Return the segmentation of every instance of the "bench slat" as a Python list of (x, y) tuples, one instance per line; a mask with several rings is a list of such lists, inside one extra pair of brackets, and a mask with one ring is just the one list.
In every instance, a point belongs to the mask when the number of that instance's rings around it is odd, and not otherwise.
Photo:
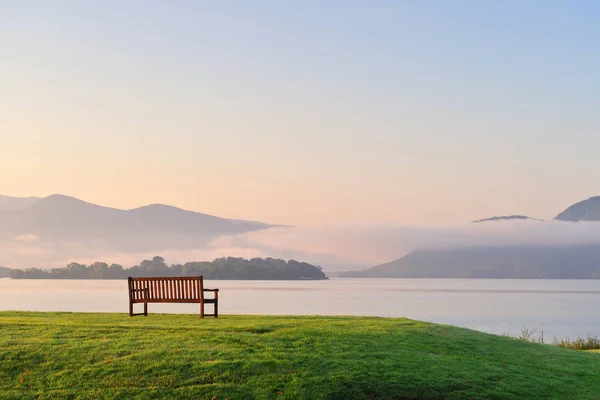
[[(183, 299), (198, 299), (200, 288), (200, 281), (197, 279), (187, 279), (157, 280), (151, 279), (137, 278), (133, 282), (132, 292), (147, 294), (148, 298)], [(201, 291), (210, 291), (210, 289), (204, 289)]]

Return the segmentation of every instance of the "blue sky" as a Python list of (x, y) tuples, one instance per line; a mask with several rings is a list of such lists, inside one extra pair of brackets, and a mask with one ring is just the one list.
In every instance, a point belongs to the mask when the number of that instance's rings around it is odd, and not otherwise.
[(443, 225), (500, 214), (522, 213), (548, 219), (572, 203), (599, 193), (600, 99), (599, 5), (592, 1), (391, 1), (213, 2), (22, 1), (0, 3), (0, 91), (0, 169), (0, 193), (11, 195), (44, 195), (61, 192), (102, 204), (126, 208), (148, 203), (161, 202), (219, 215), (294, 224), (374, 223), (379, 224)]

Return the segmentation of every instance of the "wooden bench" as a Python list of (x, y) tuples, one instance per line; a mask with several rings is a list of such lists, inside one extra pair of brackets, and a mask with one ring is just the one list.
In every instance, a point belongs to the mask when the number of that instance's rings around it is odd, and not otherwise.
[[(148, 303), (200, 303), (200, 317), (204, 319), (204, 315), (218, 317), (218, 295), (219, 289), (205, 289), (203, 285), (203, 276), (195, 277), (138, 277), (136, 278), (128, 277), (129, 301), (129, 313), (130, 317), (137, 315), (148, 316)], [(136, 303), (144, 303), (144, 313), (133, 314), (133, 305)], [(204, 309), (204, 304), (214, 304), (214, 314), (205, 314)], [(214, 292), (213, 298), (205, 299), (204, 292)]]

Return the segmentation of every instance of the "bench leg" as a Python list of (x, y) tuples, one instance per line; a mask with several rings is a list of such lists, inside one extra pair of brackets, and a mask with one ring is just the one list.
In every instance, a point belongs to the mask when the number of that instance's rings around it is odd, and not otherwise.
[(148, 314), (148, 303), (146, 302), (144, 302), (144, 316), (147, 316)]
[(202, 302), (200, 302), (200, 318), (204, 318), (204, 303)]
[(132, 317), (133, 317), (133, 304), (131, 300), (129, 302), (129, 316)]
[(214, 292), (214, 301), (215, 299), (214, 306), (214, 317), (217, 318), (218, 318), (218, 294), (219, 294), (218, 290)]

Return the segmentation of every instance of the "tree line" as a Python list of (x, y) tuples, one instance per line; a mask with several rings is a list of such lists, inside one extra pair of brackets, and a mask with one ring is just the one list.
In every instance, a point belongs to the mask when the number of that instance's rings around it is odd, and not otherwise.
[(293, 260), (286, 261), (281, 259), (267, 258), (258, 258), (248, 259), (229, 257), (216, 259), (211, 262), (189, 262), (182, 264), (167, 265), (164, 258), (158, 256), (150, 260), (144, 260), (140, 264), (130, 268), (124, 268), (118, 264), (109, 265), (104, 262), (98, 262), (88, 265), (72, 263), (63, 268), (49, 269), (32, 268), (23, 270), (15, 269), (11, 271), (10, 277), (14, 279), (123, 279), (129, 277), (194, 276), (202, 275), (206, 279), (267, 280), (273, 280), (328, 279), (321, 268), (310, 264)]

